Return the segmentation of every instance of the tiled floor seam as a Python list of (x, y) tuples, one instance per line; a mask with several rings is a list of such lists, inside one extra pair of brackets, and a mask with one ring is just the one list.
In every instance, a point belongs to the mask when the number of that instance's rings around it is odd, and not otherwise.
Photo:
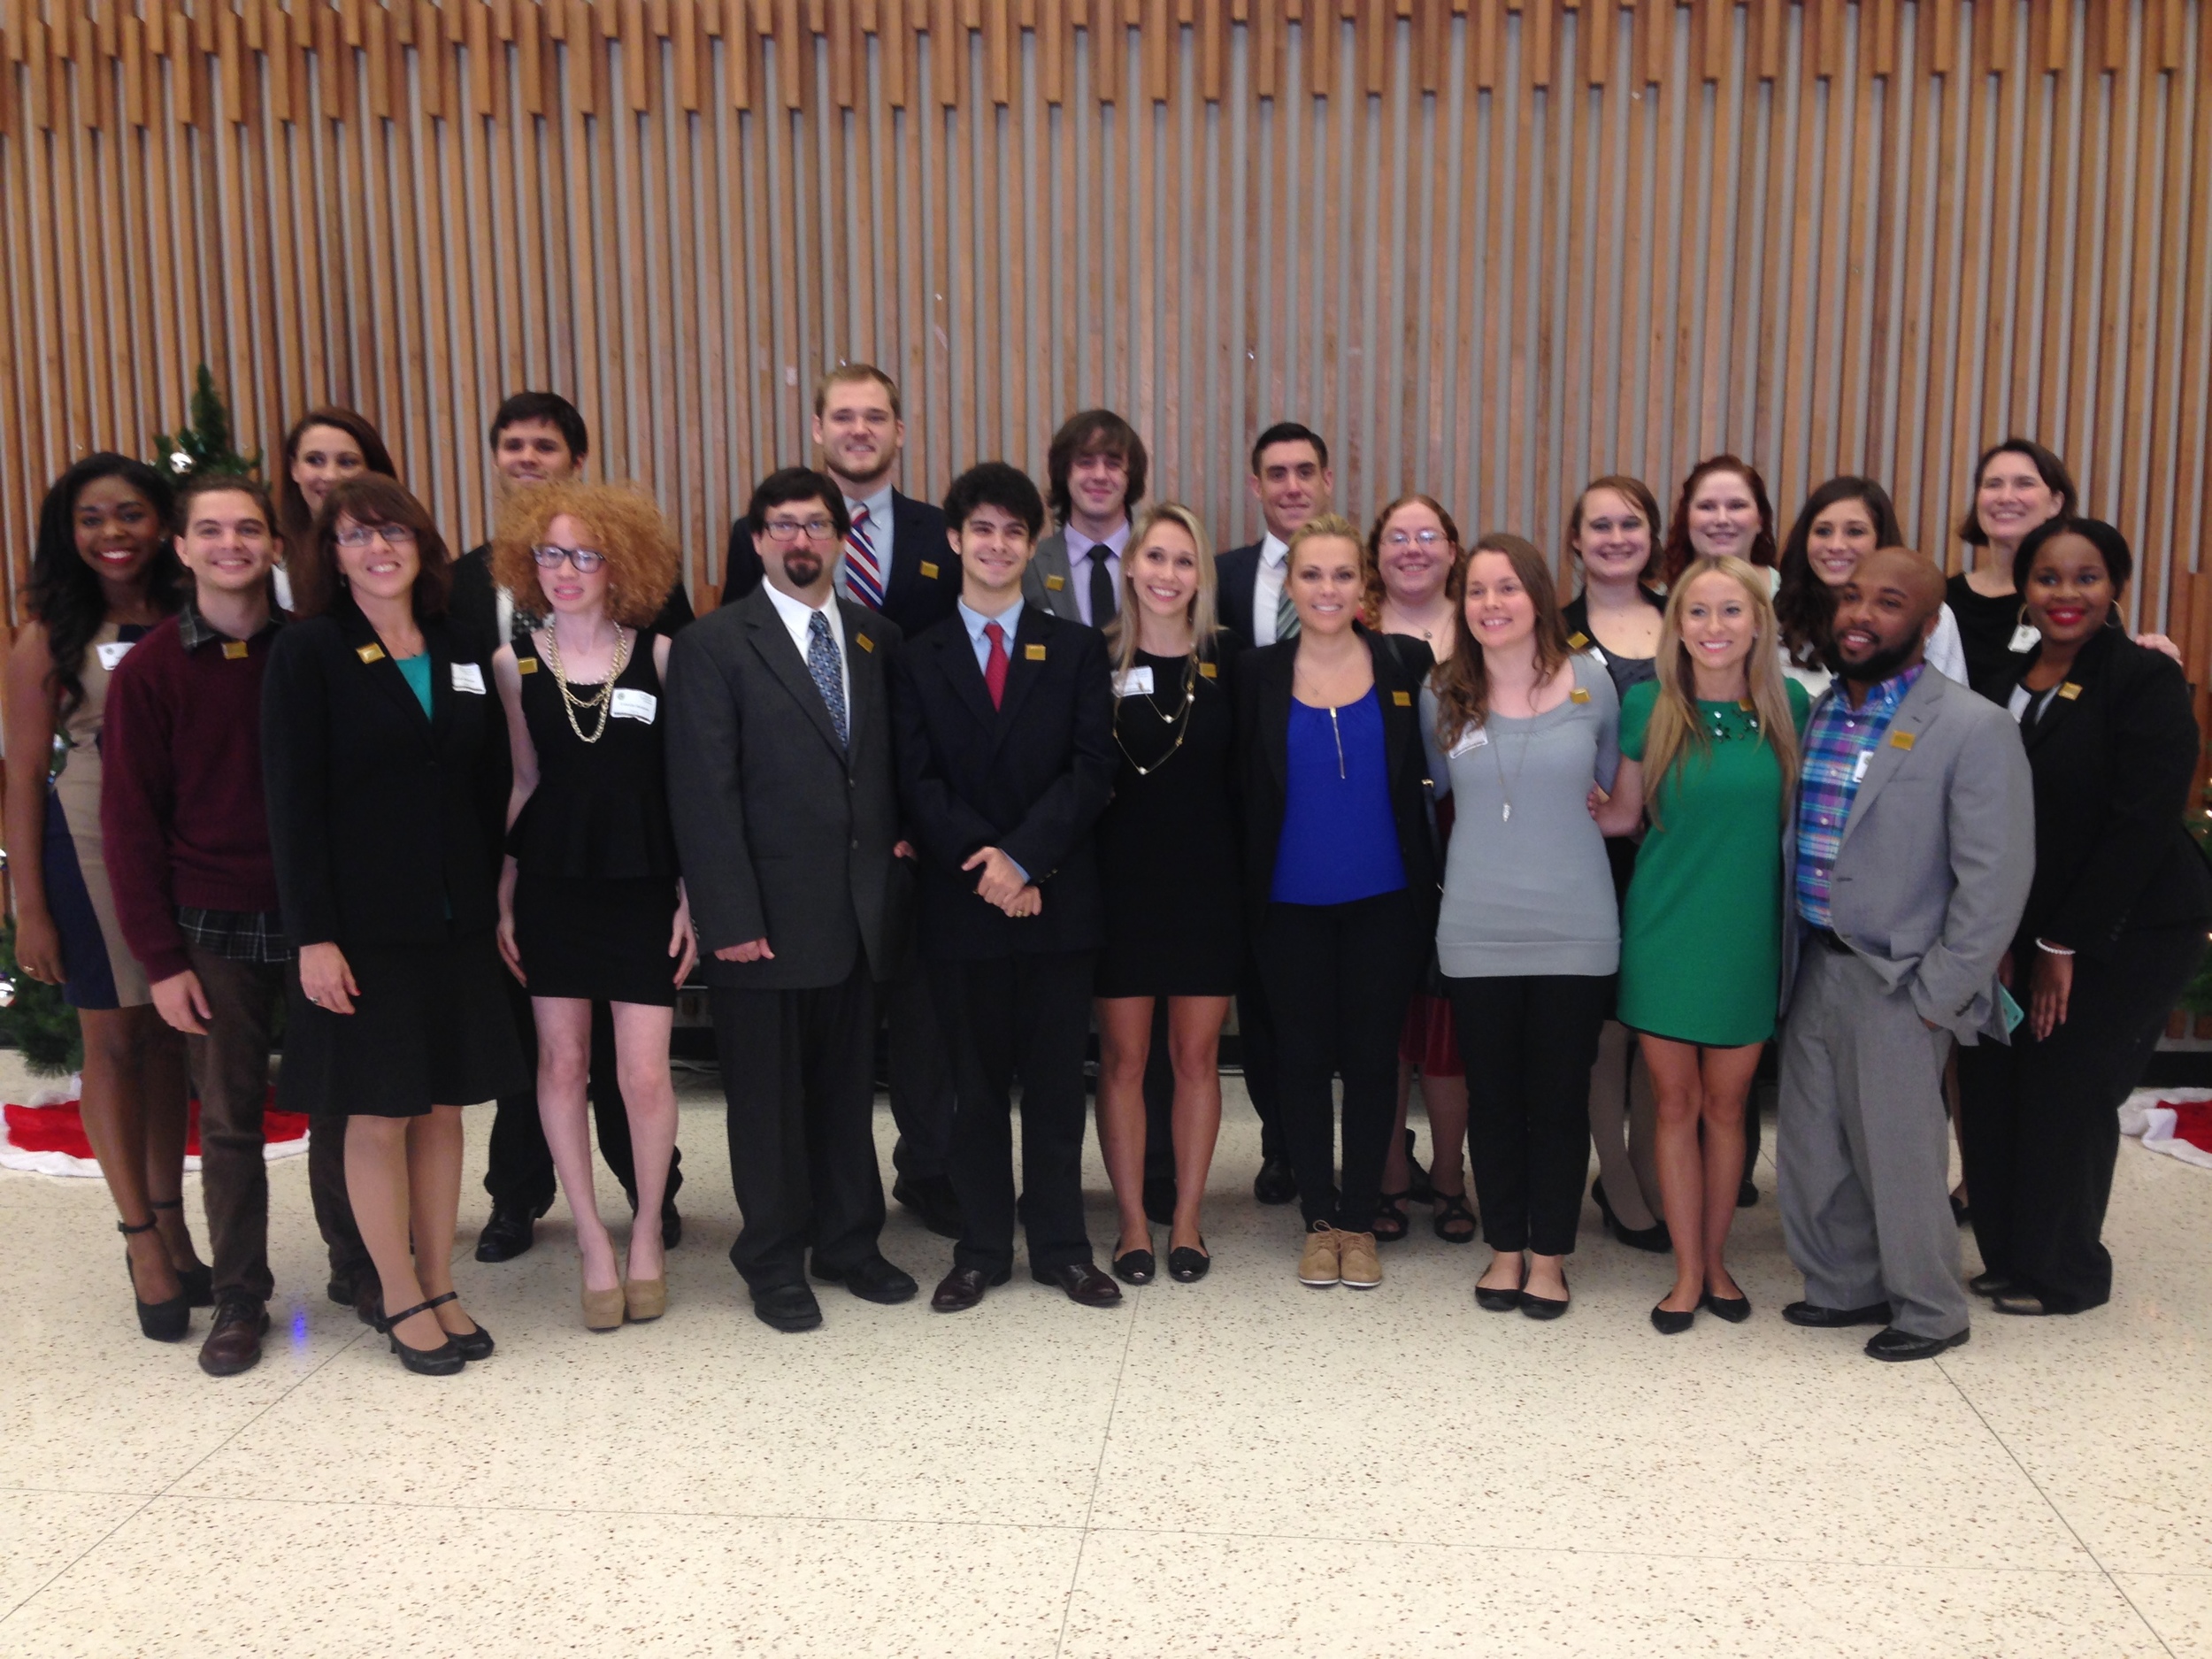
[(1998, 1432), (1949, 1367), (1939, 1357), (1934, 1363), (1978, 1421), (2084, 1553), (2170, 1658), (2174, 1659), (2174, 1649), (2110, 1569), (2107, 1567), (2013, 1448)]
[(1097, 1494), (1102, 1480), (1103, 1463), (1110, 1448), (1114, 1423), (1126, 1380), (1136, 1323), (1141, 1317), (1144, 1298), (1132, 1299), (1132, 1308), (1114, 1391), (1102, 1438), (1091, 1489), (1087, 1498), (1078, 1545), (1064, 1602), (1062, 1624), (1055, 1647), (1055, 1659), (1064, 1655), (1074, 1598), (1080, 1578), (1086, 1547), (1092, 1531)]

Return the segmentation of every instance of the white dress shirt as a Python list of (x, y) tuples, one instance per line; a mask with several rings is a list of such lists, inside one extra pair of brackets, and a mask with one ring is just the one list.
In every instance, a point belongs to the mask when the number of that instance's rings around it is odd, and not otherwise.
[(1081, 552), (1077, 551), (1076, 542), (1080, 534), (1071, 527), (1064, 530), (1071, 584), (1082, 622), (1091, 626), (1101, 626), (1093, 615), (1089, 579), (1092, 547), (1102, 544), (1110, 550), (1106, 565), (1118, 601), (1124, 556), (1132, 525), (1125, 516), (1118, 530), (1098, 543), (1083, 534)]
[(1263, 646), (1277, 643), (1277, 613), (1286, 575), (1287, 544), (1271, 531), (1266, 534), (1261, 545), (1253, 601), (1253, 631), (1255, 645)]
[[(783, 592), (772, 582), (764, 581), (762, 585), (777, 613), (790, 633), (803, 663), (809, 661), (810, 620), (818, 612), (817, 609)], [(848, 647), (834, 594), (819, 607), (818, 613), (826, 617), (838, 655), (841, 689), (849, 723), (852, 702)]]

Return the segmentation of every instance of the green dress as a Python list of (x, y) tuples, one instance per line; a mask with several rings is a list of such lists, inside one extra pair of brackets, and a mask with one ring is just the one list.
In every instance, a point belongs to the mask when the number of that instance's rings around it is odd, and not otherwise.
[[(1693, 744), (1663, 780), (1644, 780), (1655, 818), (1638, 855), (1624, 913), (1617, 1018), (1633, 1030), (1682, 1041), (1725, 1048), (1764, 1041), (1774, 1033), (1778, 996), (1783, 865), (1783, 780), (1778, 757), (1757, 731), (1755, 714), (1738, 703), (1701, 701), (1696, 706), (1709, 744), (1701, 751)], [(1622, 701), (1620, 748), (1623, 757), (1640, 762), (1659, 687), (1649, 681), (1632, 687)], [(1792, 680), (1786, 686), (1793, 718), (1801, 735), (1810, 706), (1803, 688)]]

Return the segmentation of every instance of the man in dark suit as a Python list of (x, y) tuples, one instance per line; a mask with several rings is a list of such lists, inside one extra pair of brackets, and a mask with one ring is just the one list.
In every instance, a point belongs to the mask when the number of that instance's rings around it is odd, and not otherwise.
[[(1216, 560), (1219, 619), (1246, 650), (1294, 636), (1298, 624), (1285, 585), (1289, 539), (1311, 518), (1330, 510), (1333, 483), (1325, 442), (1316, 432), (1296, 422), (1279, 422), (1262, 432), (1252, 449), (1250, 488), (1262, 510), (1266, 530), (1262, 541), (1225, 552)], [(1297, 1195), (1295, 1180), (1278, 1124), (1274, 1029), (1256, 964), (1248, 964), (1237, 999), (1239, 1042), (1247, 1088), (1263, 1128), (1263, 1164), (1254, 1181), (1254, 1195), (1263, 1204), (1286, 1203)]]
[[(935, 505), (907, 497), (892, 486), (905, 437), (898, 386), (879, 368), (855, 362), (833, 370), (817, 388), (811, 438), (821, 452), (823, 472), (837, 485), (849, 521), (835, 581), (838, 594), (891, 618), (910, 639), (952, 613), (960, 590), (960, 572), (947, 549), (944, 516)], [(893, 1197), (941, 1236), (959, 1236), (959, 1211), (947, 1171), (955, 1096), (926, 972), (918, 964), (902, 972), (884, 990), (891, 1104), (897, 1128)], [(753, 591), (762, 581), (763, 564), (749, 520), (741, 517), (733, 527), (725, 565), (724, 603)]]
[(1057, 528), (1041, 539), (1024, 581), (1023, 600), (1066, 618), (1103, 629), (1118, 612), (1122, 561), (1131, 530), (1131, 513), (1145, 495), (1148, 461), (1144, 443), (1127, 421), (1110, 410), (1086, 411), (1069, 419), (1054, 436), (1048, 452), (1048, 502)]
[[(484, 1187), (492, 1198), (492, 1211), (474, 1248), (476, 1260), (493, 1263), (511, 1259), (533, 1248), (535, 1219), (546, 1213), (556, 1193), (556, 1175), (533, 1087), (498, 1099), (490, 1139)], [(588, 457), (588, 430), (577, 407), (557, 393), (526, 391), (506, 397), (495, 413), (488, 436), (503, 496), (538, 483), (579, 478)], [(514, 628), (514, 601), (492, 581), (488, 541), (467, 551), (454, 562), (447, 620), (488, 657), (510, 641)], [(603, 1002), (594, 1005), (589, 1084), (600, 1153), (636, 1208), (636, 1188), (627, 1116), (619, 1090), (610, 1007)], [(664, 1248), (673, 1248), (681, 1238), (682, 1222), (674, 1200), (682, 1180), (680, 1150), (673, 1155), (660, 1217)], [(536, 1054), (535, 1023), (527, 990), (510, 976), (504, 977), (525, 1056)], [(694, 616), (686, 588), (679, 580), (653, 629), (672, 638)]]
[(837, 549), (849, 524), (835, 485), (818, 472), (788, 467), (761, 482), (749, 509), (765, 581), (687, 632), (672, 653), (668, 677), (670, 802), (710, 995), (726, 1095), (731, 1171), (745, 1223), (730, 1256), (750, 1288), (757, 1317), (780, 1332), (814, 1329), (822, 1314), (804, 1274), (810, 1248), (814, 1276), (878, 1303), (906, 1302), (918, 1287), (879, 1251), (885, 1210), (872, 1131), (876, 988), (904, 947), (910, 879), (897, 862), (913, 850), (900, 840), (886, 669), (902, 635), (895, 624), (835, 593)]
[(1035, 486), (1015, 467), (995, 461), (969, 470), (947, 497), (948, 541), (963, 573), (957, 612), (910, 641), (892, 665), (902, 803), (920, 850), (921, 926), (957, 1091), (950, 1167), (964, 1223), (953, 1263), (932, 1300), (941, 1312), (970, 1310), (1010, 1276), (1018, 1207), (1011, 1163), (1011, 1082), (1022, 1084), (1023, 1179), (1018, 1211), (1025, 1229), (1032, 1274), (1087, 1307), (1117, 1306), (1119, 1287), (1094, 1264), (1082, 1213), (1081, 1156), (1086, 1123), (1084, 1060), (1102, 903), (1092, 831), (1110, 795), (1118, 762), (1103, 635), (1023, 602), (1022, 583), (1044, 515)]

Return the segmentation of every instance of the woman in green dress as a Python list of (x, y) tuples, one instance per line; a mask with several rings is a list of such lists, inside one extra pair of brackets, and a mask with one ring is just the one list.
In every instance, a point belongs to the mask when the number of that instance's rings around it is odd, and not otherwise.
[(1776, 1026), (1782, 914), (1782, 825), (1809, 703), (1802, 687), (1784, 678), (1766, 576), (1740, 558), (1703, 557), (1692, 563), (1672, 589), (1663, 624), (1656, 680), (1632, 687), (1622, 703), (1620, 773), (1598, 819), (1607, 834), (1628, 833), (1649, 808), (1650, 822), (1625, 899), (1617, 1017), (1638, 1033), (1658, 1094), (1656, 1167), (1677, 1264), (1675, 1285), (1650, 1317), (1668, 1335), (1688, 1329), (1700, 1306), (1731, 1323), (1747, 1319), (1750, 1306), (1723, 1259), (1745, 1160), (1744, 1110), (1762, 1049)]

